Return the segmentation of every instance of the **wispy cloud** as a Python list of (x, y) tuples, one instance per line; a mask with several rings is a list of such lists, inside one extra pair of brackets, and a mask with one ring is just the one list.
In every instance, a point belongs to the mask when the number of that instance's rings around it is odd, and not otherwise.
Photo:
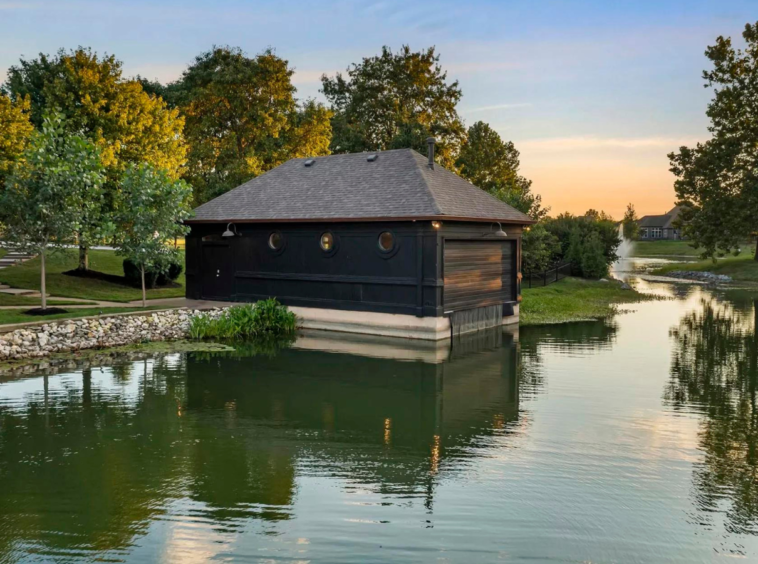
[(535, 139), (522, 141), (518, 143), (520, 149), (556, 152), (609, 148), (633, 150), (638, 149), (674, 149), (683, 145), (693, 145), (705, 139), (678, 137), (634, 137), (624, 138), (588, 136), (579, 136), (575, 137), (564, 137)]
[(320, 83), (323, 75), (331, 76), (340, 71), (333, 70), (298, 70), (296, 69), (292, 79), (293, 84), (307, 84)]
[(462, 109), (460, 113), (473, 113), (477, 112), (490, 111), (510, 109), (519, 108), (530, 107), (533, 105), (530, 103), (505, 103), (501, 104), (479, 107), (466, 109)]

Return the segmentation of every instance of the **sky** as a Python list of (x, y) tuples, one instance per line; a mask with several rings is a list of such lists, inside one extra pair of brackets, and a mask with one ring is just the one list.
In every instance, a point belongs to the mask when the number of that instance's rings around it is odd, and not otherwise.
[(712, 92), (703, 87), (702, 70), (709, 67), (703, 51), (720, 35), (731, 36), (739, 46), (745, 23), (758, 21), (757, 0), (498, 0), (361, 0), (322, 0), (318, 2), (218, 0), (207, 2), (195, 0), (0, 0), (0, 80), (18, 59), (85, 45), (121, 59), (126, 76), (138, 74), (165, 82), (177, 79), (195, 56), (215, 45), (238, 46), (253, 56), (270, 46), (296, 70), (293, 79), (299, 98), (324, 99), (319, 91), (321, 75), (343, 71), (352, 63), (379, 53), (383, 44), (395, 49), (406, 43), (415, 51), (435, 45), (450, 81), (457, 80), (464, 95), (458, 109), (467, 125), (484, 120), (521, 151), (522, 170), (553, 214), (598, 209), (620, 218), (628, 202), (633, 204), (640, 215), (665, 213), (676, 202), (667, 153), (708, 138), (705, 110)]

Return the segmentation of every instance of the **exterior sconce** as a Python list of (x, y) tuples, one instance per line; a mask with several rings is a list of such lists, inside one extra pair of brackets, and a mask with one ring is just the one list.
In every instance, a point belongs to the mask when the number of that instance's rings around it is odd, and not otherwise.
[[(238, 234), (236, 231), (236, 226), (232, 223), (227, 224), (227, 229), (223, 232), (222, 237), (226, 238), (229, 237), (233, 237)], [(234, 231), (232, 231), (231, 227), (234, 227)]]
[(495, 231), (494, 234), (497, 237), (507, 237), (507, 233), (503, 231), (502, 226), (498, 221), (497, 223), (499, 226), (499, 230)]
[(438, 229), (442, 226), (442, 222), (438, 221), (432, 221), (431, 223), (433, 228)]

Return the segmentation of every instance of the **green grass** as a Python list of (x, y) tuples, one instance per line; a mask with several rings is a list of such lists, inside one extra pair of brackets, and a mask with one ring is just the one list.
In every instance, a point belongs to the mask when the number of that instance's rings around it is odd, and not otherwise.
[[(635, 241), (631, 256), (638, 257), (678, 256), (699, 257), (702, 251), (698, 249), (693, 248), (688, 241), (660, 240), (656, 241)], [(740, 256), (751, 256), (754, 252), (754, 245), (751, 243), (744, 243)]]
[[(78, 263), (78, 252), (75, 248), (61, 252), (54, 253), (47, 257), (47, 291), (54, 296), (120, 302), (126, 302), (141, 299), (141, 290), (102, 280), (80, 278), (64, 275), (63, 272), (76, 268)], [(40, 262), (38, 257), (22, 264), (0, 270), (0, 282), (18, 288), (40, 290)], [(90, 270), (123, 277), (122, 258), (116, 255), (114, 251), (94, 250), (90, 252)], [(177, 281), (181, 287), (147, 290), (147, 298), (152, 299), (176, 297), (183, 297), (185, 293), (184, 284), (184, 275), (182, 274)]]
[(755, 261), (751, 251), (748, 255), (743, 254), (737, 257), (732, 256), (719, 259), (714, 263), (711, 259), (702, 261), (689, 263), (672, 263), (653, 271), (652, 274), (664, 275), (669, 272), (680, 270), (706, 271), (718, 274), (731, 276), (735, 280), (741, 281), (758, 282), (758, 261)]
[(101, 308), (85, 308), (68, 310), (68, 313), (50, 315), (48, 316), (30, 316), (23, 313), (29, 308), (19, 309), (0, 310), (0, 325), (54, 320), (67, 319), (97, 315), (101, 314), (106, 316), (111, 314), (140, 311), (147, 311), (163, 308), (147, 306), (148, 308), (123, 307)]
[(617, 313), (619, 304), (639, 302), (658, 298), (643, 294), (633, 290), (623, 290), (620, 283), (615, 281), (602, 282), (569, 277), (548, 286), (522, 290), (523, 298), (520, 309), (520, 325), (542, 325), (607, 318)]
[[(0, 293), (0, 306), (39, 306), (41, 303), (41, 299), (37, 297), (20, 296), (9, 294)], [(94, 302), (74, 302), (70, 300), (65, 300), (48, 299), (48, 305), (95, 305)]]
[(0, 258), (3, 258), (7, 253), (8, 252), (4, 249), (0, 248)]

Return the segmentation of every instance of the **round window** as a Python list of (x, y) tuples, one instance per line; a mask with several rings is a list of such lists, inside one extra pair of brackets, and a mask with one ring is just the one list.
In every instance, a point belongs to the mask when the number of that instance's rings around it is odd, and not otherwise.
[(273, 250), (278, 251), (282, 249), (284, 244), (284, 239), (281, 233), (275, 232), (270, 234), (268, 242), (269, 247)]
[(378, 241), (378, 245), (381, 251), (386, 252), (390, 252), (394, 247), (394, 237), (392, 233), (388, 232), (384, 232), (379, 235)]
[(332, 234), (327, 232), (322, 235), (320, 239), (320, 245), (322, 250), (326, 252), (332, 251), (334, 247), (334, 238)]

